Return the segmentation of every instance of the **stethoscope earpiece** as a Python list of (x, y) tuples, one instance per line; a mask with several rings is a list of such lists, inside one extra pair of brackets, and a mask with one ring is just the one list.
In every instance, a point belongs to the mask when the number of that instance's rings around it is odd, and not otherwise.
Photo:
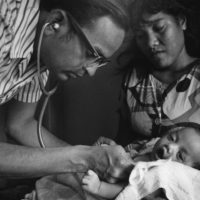
[(53, 23), (52, 26), (54, 30), (58, 30), (60, 27), (61, 26), (57, 23)]

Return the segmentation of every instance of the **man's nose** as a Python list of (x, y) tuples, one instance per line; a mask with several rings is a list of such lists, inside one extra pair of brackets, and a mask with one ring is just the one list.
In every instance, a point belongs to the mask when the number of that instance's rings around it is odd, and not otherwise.
[(98, 68), (99, 68), (98, 65), (94, 65), (92, 66), (86, 67), (85, 69), (87, 72), (89, 76), (94, 76)]

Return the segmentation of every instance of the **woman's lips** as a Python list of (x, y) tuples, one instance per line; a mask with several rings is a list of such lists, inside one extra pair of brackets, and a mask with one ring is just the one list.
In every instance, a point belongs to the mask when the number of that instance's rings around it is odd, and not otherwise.
[(155, 57), (159, 57), (166, 52), (162, 51), (153, 51), (155, 52), (151, 52), (151, 56)]

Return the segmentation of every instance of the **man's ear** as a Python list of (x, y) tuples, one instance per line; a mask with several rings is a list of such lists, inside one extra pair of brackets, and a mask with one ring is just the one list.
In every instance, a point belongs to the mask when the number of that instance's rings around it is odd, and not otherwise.
[(46, 36), (55, 34), (56, 33), (60, 31), (65, 31), (67, 34), (70, 30), (70, 23), (68, 19), (68, 17), (65, 11), (61, 9), (54, 9), (50, 11), (46, 20), (46, 23), (48, 23), (48, 25), (45, 29), (44, 33)]

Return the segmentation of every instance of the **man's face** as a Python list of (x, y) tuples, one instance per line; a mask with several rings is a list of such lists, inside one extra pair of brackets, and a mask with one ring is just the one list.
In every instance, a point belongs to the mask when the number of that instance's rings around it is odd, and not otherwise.
[(169, 159), (185, 164), (189, 166), (194, 166), (194, 163), (200, 163), (200, 133), (198, 133), (195, 129), (191, 128), (184, 128), (176, 131), (169, 132), (169, 133), (161, 138), (155, 145), (153, 152), (155, 159)]
[[(54, 73), (59, 80), (64, 81), (70, 78), (80, 77), (86, 74), (94, 75), (99, 65), (94, 63), (95, 57), (91, 56), (88, 50), (87, 46), (80, 35), (75, 31), (70, 34), (69, 33), (64, 26), (61, 26), (59, 31), (52, 36), (47, 38), (45, 38), (45, 42), (43, 42), (41, 52), (41, 58), (43, 63), (48, 67), (50, 71), (54, 72)], [(99, 54), (106, 58), (110, 57), (120, 46), (122, 43), (125, 35), (125, 31), (117, 26), (108, 15), (94, 20), (90, 26), (84, 27), (81, 29), (89, 41)]]

